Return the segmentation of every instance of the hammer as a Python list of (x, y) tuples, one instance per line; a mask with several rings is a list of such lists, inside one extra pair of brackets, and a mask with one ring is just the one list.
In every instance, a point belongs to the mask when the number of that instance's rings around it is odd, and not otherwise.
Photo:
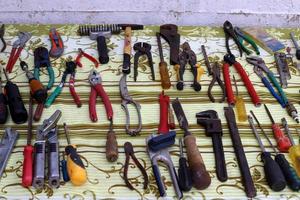
[(130, 74), (130, 68), (131, 46), (131, 34), (132, 30), (141, 30), (144, 28), (143, 25), (133, 24), (119, 24), (117, 25), (125, 31), (124, 47), (123, 58), (123, 63), (122, 72), (126, 74)]

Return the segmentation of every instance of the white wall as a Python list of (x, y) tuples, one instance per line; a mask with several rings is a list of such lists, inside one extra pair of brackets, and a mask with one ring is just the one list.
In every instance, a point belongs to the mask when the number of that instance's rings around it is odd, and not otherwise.
[(0, 0), (0, 23), (126, 23), (156, 24), (173, 23), (180, 25), (221, 25), (227, 18), (237, 25), (251, 25), (295, 27), (299, 26), (300, 0), (220, 0), (216, 1), (210, 0), (118, 0)]

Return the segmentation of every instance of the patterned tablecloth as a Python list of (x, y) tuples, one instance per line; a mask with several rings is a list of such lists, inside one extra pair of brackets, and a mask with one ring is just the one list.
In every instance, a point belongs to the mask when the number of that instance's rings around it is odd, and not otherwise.
[[(82, 60), (84, 67), (77, 69), (76, 78), (76, 88), (80, 95), (83, 105), (80, 109), (76, 107), (67, 87), (50, 108), (44, 110), (42, 121), (34, 123), (34, 128), (57, 109), (62, 110), (62, 116), (59, 122), (59, 134), (60, 152), (63, 152), (66, 144), (62, 123), (65, 122), (69, 125), (71, 141), (78, 145), (78, 150), (82, 156), (88, 173), (88, 181), (84, 186), (74, 187), (70, 182), (66, 183), (62, 181), (59, 189), (53, 189), (46, 185), (43, 190), (36, 190), (32, 188), (22, 188), (21, 183), (23, 148), (26, 143), (26, 133), (27, 124), (17, 125), (10, 120), (4, 125), (0, 125), (3, 133), (4, 127), (13, 127), (20, 133), (20, 137), (14, 149), (0, 183), (0, 196), (4, 199), (43, 199), (47, 198), (56, 199), (156, 199), (159, 195), (145, 146), (145, 139), (148, 135), (157, 131), (159, 120), (159, 111), (158, 96), (161, 91), (159, 71), (158, 67), (159, 59), (155, 34), (158, 30), (159, 26), (146, 26), (144, 30), (133, 32), (132, 43), (141, 42), (147, 42), (151, 44), (154, 63), (156, 80), (152, 82), (149, 68), (145, 57), (141, 58), (139, 65), (137, 82), (133, 82), (133, 72), (128, 76), (127, 81), (130, 95), (142, 105), (141, 111), (143, 126), (140, 136), (131, 137), (124, 132), (125, 114), (121, 108), (118, 83), (122, 74), (121, 71), (124, 34), (114, 35), (108, 39), (110, 62), (96, 69), (101, 72), (104, 86), (113, 104), (114, 116), (114, 128), (117, 134), (119, 149), (119, 159), (113, 163), (107, 162), (105, 156), (105, 147), (106, 135), (109, 125), (101, 99), (97, 101), (98, 123), (92, 123), (89, 118), (88, 105), (90, 86), (87, 80), (88, 75), (93, 66), (86, 58)], [(212, 183), (208, 189), (201, 191), (194, 189), (183, 195), (187, 199), (246, 199), (239, 170), (224, 116), (223, 108), (227, 103), (211, 103), (207, 96), (207, 91), (211, 78), (206, 74), (201, 78), (202, 89), (199, 93), (194, 91), (190, 86), (192, 78), (191, 71), (186, 70), (184, 77), (188, 81), (183, 91), (178, 91), (175, 86), (176, 82), (176, 75), (173, 67), (169, 67), (172, 84), (172, 88), (164, 92), (172, 98), (179, 97), (190, 125), (190, 130), (197, 138), (198, 147), (212, 179)], [(299, 193), (291, 191), (288, 187), (280, 192), (274, 192), (267, 186), (260, 158), (260, 150), (255, 138), (247, 122), (243, 123), (238, 122), (238, 127), (257, 191), (257, 199), (271, 198), (278, 199), (300, 199)], [(181, 42), (188, 41), (197, 55), (198, 62), (205, 68), (200, 46), (205, 44), (210, 61), (222, 61), (225, 50), (224, 34), (221, 28), (206, 27), (179, 27)], [(196, 123), (195, 113), (208, 109), (216, 109), (222, 121), (224, 150), (229, 178), (227, 182), (221, 182), (216, 178), (214, 158), (211, 139), (205, 136), (204, 129)], [(76, 35), (78, 25), (54, 25), (62, 35), (65, 47), (64, 55), (60, 58), (51, 60), (56, 79), (55, 86), (59, 83), (67, 59), (75, 59), (78, 47), (97, 58), (96, 41)], [(20, 57), (29, 64), (31, 71), (33, 67), (33, 50), (41, 45), (50, 48), (48, 33), (51, 25), (7, 25), (5, 37), (9, 47), (1, 54), (0, 61), (2, 68), (6, 66), (10, 50), (15, 39), (18, 31), (29, 31), (34, 35), (26, 46)], [(268, 105), (277, 123), (282, 117), (286, 117), (295, 140), (299, 141), (296, 130), (297, 125), (278, 104), (253, 71), (253, 66), (245, 62), (245, 57), (238, 59), (244, 67), (264, 103)], [(126, 186), (122, 178), (125, 159), (123, 144), (127, 141), (132, 142), (138, 158), (147, 170), (150, 182), (149, 187), (143, 191), (143, 179), (138, 169), (132, 163), (129, 170), (130, 181), (137, 188), (131, 192)], [(255, 108), (251, 102), (238, 74), (232, 70), (237, 79), (240, 94), (244, 97), (246, 103), (247, 111), (253, 110), (261, 122), (267, 133), (271, 137), (274, 144), (269, 120), (263, 107)], [(29, 88), (25, 75), (18, 62), (9, 76), (20, 88), (23, 99), (28, 107)], [(292, 79), (288, 81), (289, 85), (285, 91), (288, 97), (299, 111), (299, 86), (300, 82), (298, 70), (291, 66)], [(268, 28), (267, 31), (286, 45), (293, 47), (288, 35), (290, 29), (282, 29)], [(163, 181), (169, 198), (176, 198), (166, 167), (161, 167)], [(178, 139), (183, 136), (183, 131), (176, 126), (177, 136), (176, 143), (170, 150), (174, 164), (178, 167), (179, 150)], [(268, 67), (277, 73), (273, 56), (260, 49)], [(163, 41), (165, 60), (169, 60), (169, 49), (167, 43)], [(45, 85), (48, 80), (45, 70), (41, 78)], [(216, 86), (214, 92), (218, 98), (221, 93), (220, 87)], [(134, 111), (130, 108), (133, 122), (138, 121)], [(232, 44), (233, 54), (238, 55), (236, 46)], [(265, 138), (264, 145), (272, 151)], [(295, 28), (295, 34), (300, 36), (300, 30)]]

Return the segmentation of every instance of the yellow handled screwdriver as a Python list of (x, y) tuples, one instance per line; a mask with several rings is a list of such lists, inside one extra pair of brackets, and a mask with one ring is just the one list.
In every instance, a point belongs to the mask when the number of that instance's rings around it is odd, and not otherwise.
[[(287, 133), (287, 135), (290, 140), (292, 145), (289, 149), (289, 151), (288, 149), (289, 155), (296, 171), (298, 176), (300, 177), (300, 145), (296, 145), (289, 130), (286, 125), (286, 121), (285, 123), (282, 119), (283, 125)], [(298, 133), (298, 129), (296, 128), (297, 133)], [(300, 143), (300, 140), (299, 141)]]
[(236, 90), (236, 98), (235, 96), (236, 104), (237, 116), (239, 121), (244, 122), (247, 120), (247, 117), (245, 104), (242, 96), (239, 95), (238, 90), (237, 84), (236, 81), (235, 76), (233, 76), (235, 86)]
[(67, 170), (70, 180), (71, 181), (73, 185), (79, 186), (84, 184), (87, 180), (87, 173), (84, 165), (80, 157), (77, 152), (76, 146), (70, 144), (70, 140), (68, 135), (68, 131), (66, 123), (64, 123), (64, 130), (67, 140), (68, 144), (65, 148), (65, 153), (67, 156)]

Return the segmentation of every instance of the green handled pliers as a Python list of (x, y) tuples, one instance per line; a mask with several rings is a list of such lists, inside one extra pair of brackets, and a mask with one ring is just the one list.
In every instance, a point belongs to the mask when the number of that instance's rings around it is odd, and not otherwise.
[(48, 72), (49, 79), (47, 87), (48, 90), (51, 89), (54, 83), (55, 78), (54, 76), (54, 72), (50, 62), (49, 55), (47, 48), (43, 47), (39, 47), (34, 50), (34, 77), (38, 80), (39, 80), (40, 72), (40, 68), (42, 67), (46, 67)]
[(247, 55), (251, 54), (251, 51), (244, 46), (243, 44), (243, 40), (244, 40), (252, 46), (257, 55), (260, 55), (260, 52), (258, 47), (252, 38), (247, 35), (238, 27), (234, 27), (234, 31), (238, 38), (239, 43), (240, 43), (242, 47), (243, 45), (243, 50)]

